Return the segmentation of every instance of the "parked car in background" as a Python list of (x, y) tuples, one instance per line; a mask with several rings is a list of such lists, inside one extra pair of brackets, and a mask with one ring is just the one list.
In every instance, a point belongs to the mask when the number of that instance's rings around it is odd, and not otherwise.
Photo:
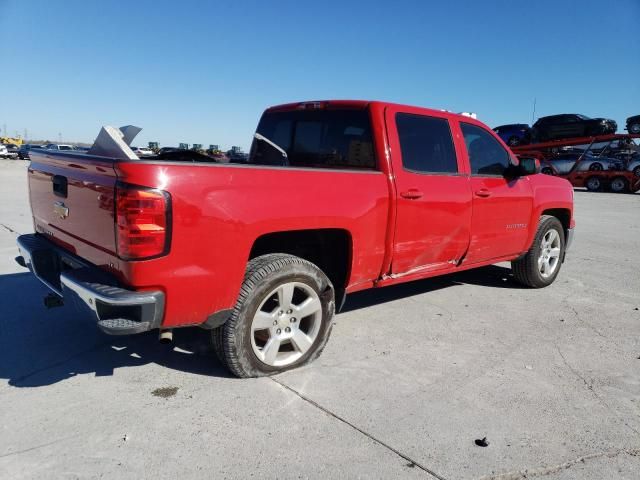
[(545, 160), (541, 162), (541, 173), (555, 175), (566, 175), (572, 170), (577, 161), (581, 161), (580, 165), (576, 168), (580, 171), (624, 170), (624, 163), (619, 159), (603, 157), (597, 157), (587, 153), (562, 153), (552, 158)]
[(63, 144), (55, 144), (51, 143), (44, 146), (45, 149), (51, 150), (68, 151), (73, 150), (75, 149), (73, 145)]
[(149, 148), (147, 147), (131, 147), (132, 150), (138, 157), (151, 156), (156, 154)]
[(17, 145), (13, 144), (1, 144), (4, 148), (4, 152), (2, 155), (6, 158), (18, 158), (18, 152), (19, 148)]
[(583, 115), (577, 114), (562, 114), (542, 117), (535, 122), (531, 130), (531, 134), (532, 142), (541, 142), (558, 139), (563, 139), (615, 133), (617, 129), (617, 124), (614, 120), (603, 118), (598, 118), (592, 119)]
[(633, 116), (626, 119), (626, 128), (629, 133), (638, 134), (640, 134), (640, 115), (635, 115), (637, 116)]
[(20, 159), (29, 159), (29, 151), (35, 149), (43, 149), (44, 147), (43, 145), (35, 144), (25, 144), (21, 145), (18, 151), (18, 155)]
[(531, 139), (531, 127), (527, 124), (509, 124), (498, 126), (493, 129), (507, 145), (512, 146), (524, 145), (530, 143)]
[(2, 144), (0, 144), (0, 157), (3, 158), (8, 158), (9, 156), (7, 147)]

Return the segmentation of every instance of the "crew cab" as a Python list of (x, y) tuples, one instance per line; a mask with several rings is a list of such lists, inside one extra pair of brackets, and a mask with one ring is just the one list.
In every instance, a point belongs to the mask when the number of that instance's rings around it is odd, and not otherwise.
[[(335, 309), (339, 310), (348, 294), (511, 260), (514, 279), (527, 287), (546, 287), (556, 279), (574, 234), (573, 191), (567, 180), (540, 174), (533, 158), (519, 161), (489, 127), (472, 118), (437, 110), (373, 101), (316, 101), (282, 105), (266, 109), (256, 129), (247, 164), (217, 163), (208, 157), (180, 161), (152, 157), (138, 158), (129, 148), (133, 127), (124, 127), (120, 134), (112, 127), (105, 127), (89, 153), (32, 150), (28, 176), (35, 233), (18, 237), (19, 261), (45, 283), (57, 299), (72, 300), (93, 312), (99, 327), (108, 334), (131, 334), (158, 328), (163, 335), (178, 327), (197, 326), (210, 329), (214, 350), (233, 374), (242, 377), (269, 375), (310, 362), (320, 354), (329, 338)], [(119, 153), (95, 147), (101, 138), (120, 148)]]

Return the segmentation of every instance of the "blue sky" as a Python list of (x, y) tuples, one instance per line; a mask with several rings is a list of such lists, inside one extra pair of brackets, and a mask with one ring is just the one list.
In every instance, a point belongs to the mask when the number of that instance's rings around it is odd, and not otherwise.
[(234, 1), (0, 0), (0, 127), (6, 123), (9, 135), (27, 129), (31, 138), (72, 141), (92, 141), (101, 125), (135, 124), (144, 128), (136, 143), (158, 140), (164, 146), (180, 142), (248, 146), (261, 112), (269, 105), (301, 100), (344, 98), (382, 100), (460, 111), (474, 111), (488, 125), (531, 121), (533, 97), (537, 98), (537, 116), (566, 112), (614, 118), (623, 129), (625, 117), (640, 113), (640, 0), (440, 1)]

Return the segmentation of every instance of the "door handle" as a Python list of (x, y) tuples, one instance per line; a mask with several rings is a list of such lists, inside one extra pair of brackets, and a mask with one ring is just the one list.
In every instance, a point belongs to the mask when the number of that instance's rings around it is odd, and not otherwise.
[(408, 190), (400, 193), (400, 196), (407, 199), (418, 199), (422, 197), (424, 193), (416, 189), (410, 189)]
[(485, 188), (483, 188), (475, 192), (476, 196), (481, 197), (485, 197), (483, 198), (489, 197), (492, 195), (491, 191)]

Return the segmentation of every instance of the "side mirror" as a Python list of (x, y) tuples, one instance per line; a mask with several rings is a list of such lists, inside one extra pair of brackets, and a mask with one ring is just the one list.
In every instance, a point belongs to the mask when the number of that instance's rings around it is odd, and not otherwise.
[(536, 174), (540, 172), (540, 162), (535, 158), (525, 158), (519, 158), (519, 168), (521, 172), (521, 175), (532, 175)]

